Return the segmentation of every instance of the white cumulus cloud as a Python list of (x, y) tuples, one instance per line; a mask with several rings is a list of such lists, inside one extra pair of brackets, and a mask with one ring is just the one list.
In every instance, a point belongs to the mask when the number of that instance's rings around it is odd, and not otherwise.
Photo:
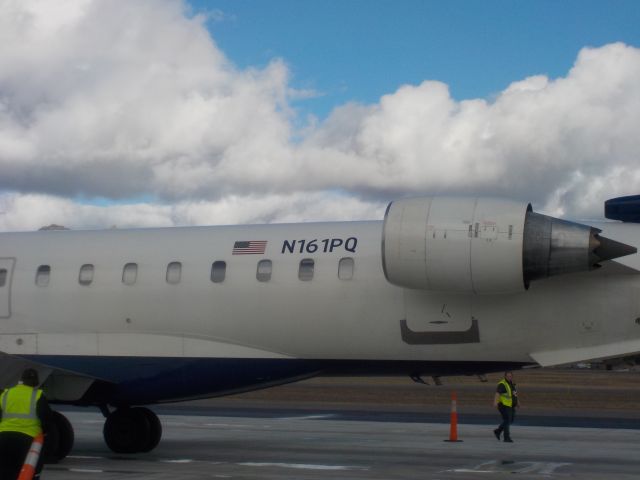
[[(553, 214), (582, 217), (600, 217), (604, 199), (617, 195), (640, 193), (640, 134), (640, 49), (619, 43), (581, 50), (572, 68), (560, 79), (540, 75), (517, 80), (490, 99), (454, 100), (445, 83), (427, 79), (419, 85), (404, 85), (370, 105), (350, 103), (337, 107), (327, 119), (301, 126), (294, 105), (318, 93), (293, 89), (286, 61), (276, 58), (263, 68), (239, 69), (219, 48), (204, 24), (212, 15), (191, 16), (187, 6), (179, 0), (139, 0), (132, 2), (88, 0), (51, 3), (44, 0), (0, 0), (0, 230), (34, 229), (52, 222), (74, 226), (147, 226), (312, 220), (380, 218), (386, 202), (400, 196), (437, 193), (503, 195), (533, 202), (538, 209)], [(114, 204), (91, 205), (77, 198), (109, 198)], [(224, 21), (224, 12), (215, 11), (216, 21)], [(152, 199), (142, 203), (132, 198)]]
[(490, 101), (479, 99), (455, 102), (445, 84), (429, 81), (416, 86), (403, 86), (365, 111), (349, 106), (338, 109), (307, 141), (313, 159), (325, 159), (333, 168), (319, 168), (313, 177), (326, 185), (335, 185), (360, 191), (421, 193), (426, 192), (479, 193), (515, 196), (534, 202), (540, 207), (550, 206), (576, 215), (592, 215), (601, 209), (602, 201), (612, 195), (639, 191), (640, 162), (635, 158), (640, 148), (640, 86), (636, 80), (640, 74), (640, 49), (614, 43), (601, 48), (582, 50), (567, 77), (556, 79), (537, 76), (515, 82)]

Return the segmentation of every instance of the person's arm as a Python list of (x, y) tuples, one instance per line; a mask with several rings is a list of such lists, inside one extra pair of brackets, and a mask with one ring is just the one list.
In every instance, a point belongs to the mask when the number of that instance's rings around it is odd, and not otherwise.
[(50, 423), (51, 422), (52, 412), (49, 405), (47, 400), (44, 394), (39, 398), (36, 407), (36, 411), (37, 415), (40, 420), (42, 428), (44, 434), (46, 434)]
[(506, 393), (506, 389), (504, 385), (502, 384), (498, 384), (494, 398), (494, 407), (498, 406), (500, 402), (500, 395)]

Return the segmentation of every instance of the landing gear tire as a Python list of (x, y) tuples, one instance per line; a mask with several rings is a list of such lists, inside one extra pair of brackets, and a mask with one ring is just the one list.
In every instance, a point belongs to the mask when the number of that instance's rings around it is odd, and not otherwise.
[(57, 411), (52, 411), (50, 422), (47, 426), (47, 433), (43, 447), (44, 463), (57, 463), (66, 457), (70, 452), (74, 443), (74, 432), (72, 426), (66, 417)]
[(144, 452), (149, 452), (157, 447), (161, 439), (162, 433), (162, 426), (160, 421), (155, 413), (149, 409), (140, 407), (141, 408), (136, 408), (139, 410), (146, 416), (149, 423), (150, 429), (148, 443), (139, 451)]
[(103, 429), (104, 438), (107, 445), (111, 450), (117, 453), (131, 453), (148, 452), (157, 446), (161, 438), (162, 430), (160, 422), (156, 415), (150, 410), (146, 408), (137, 407), (135, 408), (121, 408), (115, 411), (108, 416)]

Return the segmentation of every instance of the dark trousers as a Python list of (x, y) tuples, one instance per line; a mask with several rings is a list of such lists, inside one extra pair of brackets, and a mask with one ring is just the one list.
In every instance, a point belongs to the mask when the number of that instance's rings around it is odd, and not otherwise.
[(502, 404), (498, 404), (498, 409), (502, 417), (502, 422), (497, 429), (500, 434), (504, 431), (504, 439), (510, 439), (510, 425), (513, 421), (514, 408), (506, 406)]
[[(25, 434), (17, 432), (0, 432), (0, 480), (16, 480), (23, 465), (33, 440), (33, 438)], [(41, 455), (36, 471), (37, 473), (35, 478), (39, 478), (38, 475), (42, 468), (43, 459)]]

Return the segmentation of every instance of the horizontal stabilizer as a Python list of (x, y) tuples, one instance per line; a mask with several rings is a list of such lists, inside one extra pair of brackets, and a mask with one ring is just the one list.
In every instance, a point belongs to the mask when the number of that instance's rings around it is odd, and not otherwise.
[(640, 223), (640, 195), (618, 197), (605, 201), (605, 217), (612, 220), (617, 220), (630, 223)]

